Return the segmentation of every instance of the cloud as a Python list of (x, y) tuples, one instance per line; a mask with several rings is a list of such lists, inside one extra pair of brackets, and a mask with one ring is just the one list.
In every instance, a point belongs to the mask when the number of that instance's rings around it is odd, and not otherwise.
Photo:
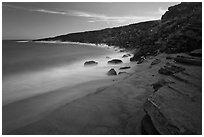
[(105, 22), (116, 22), (118, 23), (131, 22), (145, 21), (149, 20), (156, 19), (156, 17), (150, 16), (109, 16), (101, 14), (98, 14), (86, 12), (79, 11), (69, 10), (65, 13), (67, 13), (67, 15), (73, 16), (82, 17), (90, 19), (88, 22), (100, 22), (98, 21)]
[(4, 4), (1, 6), (6, 7), (20, 10), (24, 10), (32, 12), (39, 12), (43, 13), (56, 14), (66, 15), (66, 13), (64, 12), (52, 10), (42, 9), (40, 9), (26, 8), (18, 6), (16, 6), (8, 4)]
[(34, 9), (36, 10), (31, 10), (33, 11), (45, 13), (53, 14), (57, 14), (66, 15), (66, 12), (56, 11), (43, 9)]
[[(89, 23), (90, 21), (91, 23), (96, 22), (101, 22), (112, 23), (110, 22), (117, 23), (131, 23), (145, 21), (157, 19), (159, 19), (154, 16), (131, 16), (133, 15), (127, 16), (110, 16), (101, 14), (97, 14), (88, 12), (74, 10), (70, 10), (54, 9), (55, 10), (47, 9), (40, 9), (26, 8), (12, 5), (8, 4), (3, 4), (4, 7), (14, 8), (14, 9), (30, 11), (31, 12), (37, 12), (49, 14), (54, 14), (70, 16), (79, 17), (87, 18)], [(157, 13), (161, 14), (165, 11), (161, 8), (159, 8)]]

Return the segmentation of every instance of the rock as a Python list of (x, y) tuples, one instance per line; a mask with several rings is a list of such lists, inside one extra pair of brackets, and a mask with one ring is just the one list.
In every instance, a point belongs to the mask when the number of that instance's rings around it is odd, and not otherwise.
[(141, 57), (145, 55), (145, 53), (140, 49), (135, 52), (133, 57), (131, 58), (130, 59), (131, 62), (137, 61), (141, 59)]
[(112, 75), (117, 75), (117, 73), (113, 68), (111, 69), (107, 72), (107, 76), (108, 74), (109, 76)]
[(159, 133), (155, 127), (154, 128), (154, 124), (153, 124), (151, 119), (149, 115), (146, 114), (143, 118), (141, 122), (141, 128), (142, 132), (141, 130), (143, 136), (144, 135), (159, 135)]
[(160, 88), (164, 86), (167, 82), (163, 79), (161, 79), (156, 82), (157, 83), (152, 84), (152, 86), (154, 90), (155, 93), (159, 88)]
[(123, 63), (122, 60), (118, 59), (114, 59), (109, 61), (108, 60), (108, 64), (118, 64)]
[(123, 49), (119, 50), (119, 52), (126, 52), (124, 51), (126, 50)]
[(164, 68), (160, 68), (158, 71), (159, 74), (167, 75), (171, 75), (174, 74), (170, 71)]
[(160, 63), (162, 61), (158, 59), (155, 59), (151, 64), (151, 65), (155, 65)]
[(86, 61), (84, 64), (84, 66), (93, 65), (97, 65), (99, 63), (95, 61)]
[(162, 87), (171, 83), (175, 83), (175, 82), (164, 80), (166, 79), (159, 79), (156, 83), (152, 84), (152, 86), (154, 90), (154, 92), (155, 92)]
[(108, 56), (105, 57), (108, 59), (110, 59), (110, 57)]
[(166, 59), (169, 60), (173, 59), (173, 57), (167, 56)]
[(132, 55), (130, 54), (126, 54), (121, 57), (123, 58), (128, 57)]
[(126, 69), (130, 69), (132, 67), (123, 67), (119, 68), (119, 70)]
[(197, 49), (193, 51), (188, 54), (192, 56), (202, 57), (202, 49)]
[(188, 64), (189, 65), (193, 65), (202, 66), (202, 59), (189, 57), (179, 56), (177, 56), (174, 60), (179, 63)]
[[(173, 86), (166, 86), (161, 88), (156, 92), (155, 92), (151, 95), (150, 95), (144, 104), (144, 110), (148, 116), (149, 116), (151, 121), (148, 121), (152, 123), (151, 127), (154, 127), (159, 134), (166, 135), (188, 135), (193, 134), (197, 135), (202, 134), (202, 98), (200, 97), (202, 93), (198, 91), (193, 87), (189, 85), (185, 85), (185, 83), (182, 87), (180, 82), (178, 85), (176, 82)], [(195, 100), (191, 99), (189, 95), (196, 98)], [(146, 133), (148, 132), (145, 129)], [(202, 90), (201, 88), (200, 91)], [(141, 123), (144, 124), (146, 123)], [(150, 131), (152, 130), (147, 130)]]
[(124, 72), (119, 72), (118, 75), (125, 74), (129, 74), (127, 72), (123, 71)]
[(181, 72), (185, 70), (185, 68), (179, 66), (173, 65), (169, 65), (171, 66), (165, 66), (162, 68), (161, 68), (158, 70), (159, 74), (168, 75), (173, 75), (173, 74)]
[(144, 62), (144, 58), (140, 58), (139, 60), (138, 58), (137, 64), (140, 64)]

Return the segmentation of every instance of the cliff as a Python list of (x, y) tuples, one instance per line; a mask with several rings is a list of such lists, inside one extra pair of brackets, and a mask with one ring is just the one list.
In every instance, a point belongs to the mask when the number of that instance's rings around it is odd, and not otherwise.
[[(145, 60), (137, 69), (141, 69), (141, 65), (149, 65), (143, 68), (143, 71), (139, 77), (139, 73), (135, 72), (134, 80), (137, 80), (133, 85), (138, 87), (137, 83), (139, 78), (143, 78), (139, 83), (145, 83), (145, 87), (135, 88), (133, 92), (135, 94), (142, 89), (148, 88), (148, 96), (146, 100), (143, 98), (142, 106), (144, 104), (145, 115), (141, 121), (141, 130), (142, 134), (202, 134), (202, 56), (202, 2), (198, 3), (182, 3), (168, 8), (168, 10), (161, 18), (161, 20), (144, 22), (125, 26), (100, 30), (63, 35), (51, 38), (41, 39), (39, 40), (54, 40), (78, 42), (99, 43), (105, 43), (109, 45), (113, 45), (128, 49), (134, 50), (134, 55), (131, 59), (131, 61), (137, 61), (142, 62), (141, 59)], [(131, 90), (125, 90), (125, 92), (129, 92)], [(136, 118), (137, 114), (132, 116)], [(195, 55), (199, 57), (191, 57)], [(140, 123), (140, 119), (136, 124)], [(152, 61), (154, 57), (156, 60)]]
[(100, 30), (83, 32), (77, 33), (73, 33), (49, 38), (39, 39), (36, 41), (47, 41), (51, 40), (66, 41), (76, 42), (93, 43), (104, 43), (108, 45), (113, 45), (128, 49), (136, 49), (135, 55), (132, 59), (132, 61), (137, 61), (139, 57), (143, 56), (152, 55), (163, 52), (170, 53), (190, 52), (191, 51), (202, 47), (202, 3), (197, 2), (197, 3), (190, 2), (188, 3), (182, 3), (168, 8), (168, 10), (161, 18), (161, 20), (143, 22), (120, 27), (110, 28)]

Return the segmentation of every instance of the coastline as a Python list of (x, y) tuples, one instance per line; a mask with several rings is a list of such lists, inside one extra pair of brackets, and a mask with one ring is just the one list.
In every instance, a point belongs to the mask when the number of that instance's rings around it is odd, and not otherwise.
[[(70, 44), (83, 45), (87, 45), (96, 47), (105, 48), (119, 52), (121, 51), (125, 51), (127, 49), (123, 48), (119, 48), (118, 46), (110, 46), (105, 43), (95, 44), (97, 43), (88, 43), (78, 42), (64, 41), (59, 41), (53, 40), (45, 41), (42, 40), (38, 41), (33, 41), (31, 42), (40, 43), (55, 43), (66, 44)], [(130, 52), (132, 55), (131, 51), (127, 51), (125, 52)], [(29, 42), (28, 40), (27, 42)]]
[[(79, 66), (80, 65), (83, 71), (79, 73), (85, 73), (84, 76), (88, 75), (87, 73), (90, 73), (90, 75), (87, 79), (81, 82), (76, 83), (72, 85), (62, 86), (58, 88), (59, 85), (54, 89), (47, 92), (41, 93), (36, 94), (36, 90), (29, 96), (15, 100), (16, 101), (8, 102), (3, 105), (3, 133), (7, 134), (15, 129), (29, 124), (38, 120), (42, 118), (56, 109), (65, 104), (92, 93), (99, 89), (112, 84), (116, 81), (129, 75), (133, 72), (134, 68), (134, 63), (129, 62), (129, 57), (123, 58), (122, 59), (122, 55), (127, 54), (126, 52), (116, 52), (114, 48), (112, 49), (106, 49), (108, 50), (112, 50), (116, 53), (112, 54), (102, 55), (91, 58), (94, 60), (98, 61), (99, 63), (97, 66), (89, 67), (88, 68), (83, 66), (85, 60), (77, 62)], [(123, 74), (116, 76), (106, 76), (107, 71), (111, 68), (115, 68), (119, 73), (119, 67), (129, 66), (132, 68), (124, 71), (128, 72), (127, 74)], [(65, 78), (66, 74), (72, 73), (71, 70), (62, 71), (62, 67), (60, 72), (51, 71), (45, 70), (46, 74), (42, 73), (43, 74), (33, 73), (28, 73), (30, 78), (37, 77), (40, 75), (47, 75), (47, 73), (51, 74), (53, 73), (57, 73), (57, 75), (61, 75), (62, 72)], [(115, 58), (119, 58), (123, 60), (123, 63), (119, 65), (113, 65), (107, 64), (108, 60), (114, 59)], [(66, 83), (67, 79), (65, 79), (59, 84)], [(20, 97), (21, 94), (19, 94), (14, 97)], [(95, 77), (93, 74), (97, 72), (98, 73)], [(27, 80), (34, 83), (36, 83), (35, 81)], [(111, 58), (106, 58), (105, 56), (109, 56)], [(74, 80), (76, 76), (73, 73)], [(55, 86), (58, 83), (53, 83)], [(25, 77), (29, 77), (26, 74)], [(100, 48), (105, 48), (104, 46)], [(72, 66), (72, 68), (77, 65)], [(66, 69), (70, 67), (65, 67)], [(93, 75), (93, 79), (92, 77), (91, 75)], [(4, 95), (4, 99), (6, 99), (5, 97)], [(15, 118), (18, 117), (18, 119)], [(71, 82), (72, 83), (75, 81)], [(44, 85), (45, 87), (45, 82)]]
[[(103, 81), (98, 81), (94, 84), (90, 82), (81, 87), (87, 87), (88, 94), (70, 102), (66, 100), (64, 104), (40, 118), (9, 132), (4, 131), (4, 134), (35, 134), (39, 135), (60, 134), (64, 135), (67, 134), (72, 135), (76, 134), (91, 135), (91, 134), (96, 135), (102, 134), (106, 135), (141, 134), (154, 133), (155, 128), (161, 133), (165, 134), (159, 127), (156, 120), (151, 113), (152, 107), (143, 106), (147, 103), (147, 99), (156, 93), (151, 85), (159, 80), (157, 79), (167, 79), (173, 81), (179, 85), (178, 90), (183, 89), (189, 91), (195, 87), (190, 84), (187, 84), (175, 78), (158, 74), (158, 69), (165, 65), (167, 55), (162, 54), (155, 57), (148, 58), (144, 63), (137, 65), (137, 68), (133, 68), (133, 72), (129, 74), (119, 75), (115, 77), (108, 77), (111, 79)], [(199, 97), (200, 93), (196, 92), (192, 94), (197, 102), (186, 101), (182, 102), (179, 100), (187, 96), (176, 95), (175, 100), (168, 100), (162, 105), (161, 103), (161, 111), (170, 111), (173, 113), (162, 113), (169, 119), (173, 119), (167, 122), (179, 128), (189, 126), (188, 128), (194, 126), (186, 120), (195, 113), (198, 115), (191, 121), (197, 123), (198, 130), (200, 125), (200, 116), (202, 109), (198, 104), (203, 100)], [(196, 76), (191, 77), (191, 81), (197, 81), (200, 74), (194, 73), (199, 71), (201, 67), (187, 66), (183, 65), (188, 69), (187, 73), (194, 71), (193, 75)], [(151, 65), (155, 58), (161, 60), (161, 62), (155, 65)], [(171, 89), (165, 90), (166, 86), (158, 91), (172, 92), (175, 94)], [(187, 110), (193, 109), (192, 113), (182, 113)], [(152, 121), (144, 119), (147, 115), (151, 117)], [(186, 103), (194, 103), (197, 107), (191, 105), (185, 106)], [(179, 121), (180, 115), (183, 115), (184, 121)], [(171, 105), (180, 102), (180, 104), (172, 108)], [(168, 98), (173, 95), (167, 95), (162, 98)], [(165, 103), (169, 105), (169, 107), (163, 107)], [(90, 90), (90, 86), (97, 86)], [(161, 98), (154, 98), (159, 101)], [(163, 126), (163, 128), (168, 128), (168, 126)], [(174, 123), (173, 121), (178, 121), (178, 123)], [(183, 104), (182, 108), (178, 107)], [(179, 110), (173, 111), (178, 108)], [(184, 94), (190, 94), (189, 92)], [(197, 86), (199, 86), (198, 82)]]

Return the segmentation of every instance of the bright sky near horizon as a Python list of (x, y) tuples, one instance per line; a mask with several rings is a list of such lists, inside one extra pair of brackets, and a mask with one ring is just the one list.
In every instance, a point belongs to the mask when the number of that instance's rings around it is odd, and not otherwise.
[(2, 31), (3, 39), (31, 39), (42, 38), (60, 35), (69, 33), (100, 29), (114, 27), (134, 23), (151, 20), (156, 20), (161, 18), (162, 14), (164, 14), (168, 7), (178, 4), (178, 2), (133, 2), (129, 3), (104, 2), (75, 2), (36, 2), (2, 2)]

